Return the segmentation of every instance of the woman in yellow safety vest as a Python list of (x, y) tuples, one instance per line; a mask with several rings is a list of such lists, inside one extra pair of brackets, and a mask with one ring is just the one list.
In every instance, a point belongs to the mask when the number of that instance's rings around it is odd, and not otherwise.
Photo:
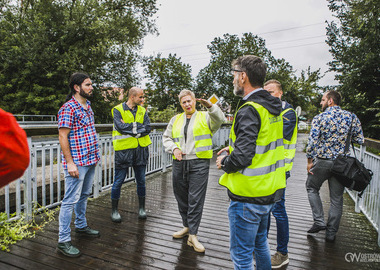
[[(193, 247), (196, 252), (204, 252), (205, 248), (198, 240), (196, 236), (200, 224), (206, 192), (208, 179), (210, 160), (213, 156), (212, 143), (212, 136), (220, 127), (224, 119), (224, 115), (219, 107), (204, 99), (196, 99), (194, 93), (189, 90), (182, 90), (179, 95), (179, 101), (184, 112), (173, 117), (169, 123), (163, 137), (163, 143), (166, 151), (173, 154), (173, 167), (172, 174), (174, 195), (175, 195), (184, 228), (173, 234), (173, 238), (182, 238), (189, 235), (187, 244)], [(196, 101), (199, 101), (203, 106), (207, 108), (207, 111), (196, 111)]]

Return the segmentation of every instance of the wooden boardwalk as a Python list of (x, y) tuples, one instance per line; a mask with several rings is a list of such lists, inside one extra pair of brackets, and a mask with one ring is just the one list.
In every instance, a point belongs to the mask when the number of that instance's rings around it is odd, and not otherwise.
[[(57, 220), (51, 223), (34, 238), (23, 240), (12, 246), (10, 252), (0, 252), (0, 269), (24, 269), (28, 270), (59, 269), (227, 269), (234, 269), (229, 253), (229, 229), (227, 211), (229, 203), (225, 188), (218, 185), (218, 179), (221, 174), (212, 161), (206, 200), (201, 224), (198, 235), (200, 241), (206, 248), (205, 254), (198, 254), (186, 244), (186, 239), (172, 239), (171, 234), (182, 227), (181, 221), (172, 189), (171, 172), (151, 174), (147, 179), (147, 221), (142, 221), (137, 219), (137, 198), (134, 184), (124, 185), (120, 205), (123, 222), (118, 224), (112, 223), (110, 219), (110, 192), (106, 193), (98, 199), (90, 200), (87, 213), (88, 224), (92, 227), (101, 231), (100, 238), (79, 237), (72, 232), (72, 242), (84, 253), (78, 258), (68, 258), (56, 252), (58, 225)], [(335, 243), (326, 243), (322, 232), (311, 236), (306, 233), (313, 223), (305, 188), (306, 172), (306, 157), (302, 151), (304, 136), (300, 136), (292, 176), (288, 181), (286, 197), (290, 224), (289, 265), (281, 269), (380, 269), (380, 249), (377, 245), (377, 233), (362, 214), (355, 213), (353, 203), (346, 193), (344, 201), (344, 213)], [(273, 219), (269, 239), (271, 253), (275, 253), (276, 243), (275, 221)], [(328, 188), (325, 184), (321, 192), (326, 209), (324, 213), (328, 213)], [(346, 262), (348, 252), (362, 257), (358, 261)], [(368, 254), (377, 256), (378, 262), (368, 262)]]

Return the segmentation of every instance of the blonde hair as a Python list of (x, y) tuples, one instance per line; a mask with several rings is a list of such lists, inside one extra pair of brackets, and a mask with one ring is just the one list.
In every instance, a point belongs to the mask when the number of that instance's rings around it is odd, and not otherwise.
[(181, 99), (185, 96), (191, 95), (189, 96), (193, 97), (191, 98), (195, 100), (195, 94), (190, 90), (185, 89), (183, 90), (179, 93), (178, 99), (179, 97), (179, 102), (181, 102)]
[(269, 84), (273, 84), (277, 85), (277, 86), (281, 92), (282, 91), (283, 91), (281, 83), (277, 80), (273, 79), (268, 80), (267, 82), (265, 82), (264, 86), (267, 86)]

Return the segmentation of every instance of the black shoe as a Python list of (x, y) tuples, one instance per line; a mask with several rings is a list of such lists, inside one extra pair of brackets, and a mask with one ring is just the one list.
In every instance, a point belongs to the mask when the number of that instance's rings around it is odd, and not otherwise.
[(86, 235), (91, 236), (99, 236), (100, 234), (100, 232), (96, 230), (91, 229), (88, 225), (87, 227), (81, 228), (75, 228), (75, 232), (77, 233)]
[(335, 242), (335, 236), (328, 236), (326, 235), (325, 241), (328, 242), (332, 243)]
[(313, 225), (307, 232), (308, 233), (316, 233), (322, 230), (326, 230), (326, 226), (321, 226), (314, 224)]
[(79, 250), (71, 244), (71, 241), (66, 242), (58, 243), (57, 247), (57, 251), (61, 252), (64, 255), (70, 257), (79, 257), (81, 254)]

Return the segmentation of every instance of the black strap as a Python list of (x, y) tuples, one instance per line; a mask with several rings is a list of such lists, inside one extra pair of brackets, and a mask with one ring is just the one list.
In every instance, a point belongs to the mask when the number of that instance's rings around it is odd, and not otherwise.
[[(344, 155), (348, 155), (350, 145), (351, 143), (352, 147), (354, 147), (353, 143), (352, 142), (351, 140), (352, 136), (352, 129), (353, 117), (351, 117), (351, 121), (348, 134), (347, 135), (346, 141), (345, 142)], [(356, 158), (356, 152), (355, 154), (354, 148), (353, 149), (354, 153), (354, 154)]]

